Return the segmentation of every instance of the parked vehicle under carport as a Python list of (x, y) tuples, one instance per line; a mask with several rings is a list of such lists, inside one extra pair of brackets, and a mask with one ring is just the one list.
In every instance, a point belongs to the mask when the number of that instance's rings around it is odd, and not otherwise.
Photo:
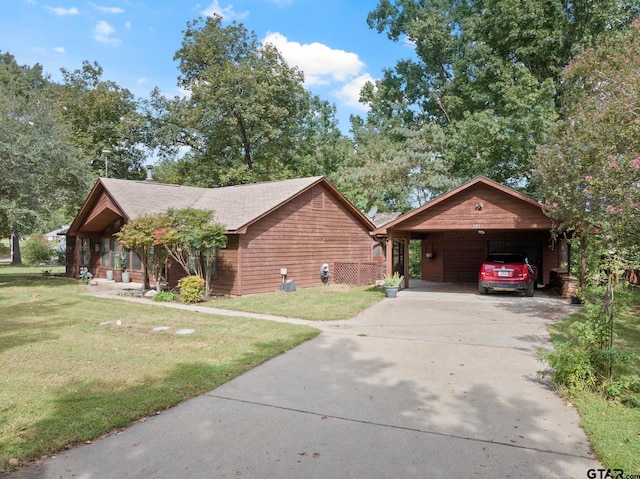
[(530, 265), (525, 254), (511, 253), (491, 253), (482, 264), (480, 269), (478, 281), (478, 289), (480, 294), (487, 294), (489, 290), (500, 291), (524, 291), (525, 296), (532, 297), (534, 293), (537, 275), (534, 267)]

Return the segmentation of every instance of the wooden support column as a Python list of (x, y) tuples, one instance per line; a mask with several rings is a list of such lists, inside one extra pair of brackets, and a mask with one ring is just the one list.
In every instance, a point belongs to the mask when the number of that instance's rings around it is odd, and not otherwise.
[(386, 243), (385, 244), (385, 274), (391, 275), (393, 270), (393, 251), (394, 237), (390, 234)]

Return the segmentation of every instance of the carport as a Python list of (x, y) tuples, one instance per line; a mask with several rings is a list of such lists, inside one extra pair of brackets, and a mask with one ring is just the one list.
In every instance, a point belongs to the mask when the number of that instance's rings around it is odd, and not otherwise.
[(398, 272), (406, 277), (404, 287), (409, 287), (409, 241), (421, 240), (421, 280), (433, 282), (458, 283), (475, 283), (481, 263), (489, 253), (501, 251), (506, 252), (525, 252), (531, 263), (538, 267), (540, 284), (548, 284), (551, 270), (565, 268), (568, 263), (568, 248), (565, 240), (554, 241), (551, 234), (552, 223), (535, 200), (515, 190), (483, 177), (478, 177), (378, 228), (373, 234), (386, 241), (386, 271)]

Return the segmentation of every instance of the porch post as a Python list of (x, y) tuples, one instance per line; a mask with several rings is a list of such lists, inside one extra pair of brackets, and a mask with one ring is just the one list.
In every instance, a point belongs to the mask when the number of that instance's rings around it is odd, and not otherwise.
[(389, 234), (387, 241), (385, 245), (385, 274), (391, 275), (393, 270), (393, 252), (394, 238), (392, 234)]
[(403, 288), (409, 288), (409, 245), (410, 239), (407, 237), (403, 239), (404, 248), (404, 253), (403, 264), (404, 270), (403, 274), (404, 278), (403, 284)]

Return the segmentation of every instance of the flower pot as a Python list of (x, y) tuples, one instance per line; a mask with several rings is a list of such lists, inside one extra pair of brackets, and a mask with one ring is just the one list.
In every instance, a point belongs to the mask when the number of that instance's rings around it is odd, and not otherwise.
[(125, 283), (129, 283), (130, 281), (130, 272), (128, 271), (123, 271), (122, 274), (122, 282)]
[(570, 300), (572, 305), (578, 305), (582, 304), (582, 302), (579, 296), (575, 295), (571, 295)]
[(113, 270), (107, 270), (106, 273), (106, 279), (110, 281), (113, 281), (114, 277), (114, 273)]
[(122, 282), (122, 277), (123, 271), (118, 269), (114, 269), (116, 270), (113, 270), (113, 278), (115, 282)]
[(388, 298), (396, 298), (399, 287), (397, 286), (385, 286), (385, 291), (387, 299)]

